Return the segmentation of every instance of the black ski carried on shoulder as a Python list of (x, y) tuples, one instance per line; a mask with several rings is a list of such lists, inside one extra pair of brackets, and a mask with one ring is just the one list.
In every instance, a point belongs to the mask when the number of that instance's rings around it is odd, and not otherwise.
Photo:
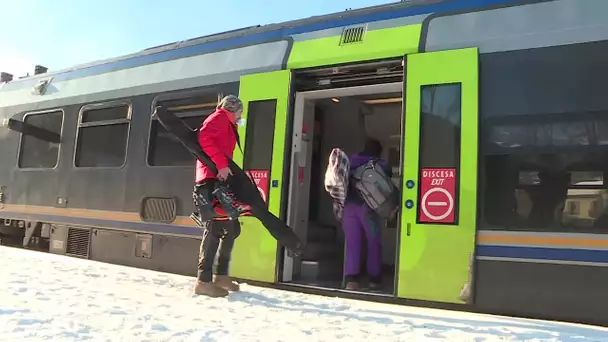
[[(295, 255), (301, 255), (304, 246), (293, 230), (284, 222), (270, 212), (267, 208), (266, 203), (259, 192), (258, 188), (248, 175), (233, 161), (228, 157), (230, 163), (229, 167), (232, 173), (225, 182), (230, 188), (234, 196), (235, 200), (251, 207), (251, 215), (257, 218), (277, 241)], [(171, 134), (192, 154), (213, 172), (217, 174), (217, 168), (209, 156), (203, 151), (198, 142), (198, 129), (194, 130), (189, 127), (185, 122), (162, 106), (155, 107), (153, 115), (166, 130)]]

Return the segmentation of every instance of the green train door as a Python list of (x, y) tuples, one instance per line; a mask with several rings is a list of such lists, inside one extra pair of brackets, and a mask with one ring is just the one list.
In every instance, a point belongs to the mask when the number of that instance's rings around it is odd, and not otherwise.
[[(263, 193), (271, 212), (279, 216), (283, 208), (282, 199), (285, 169), (285, 151), (291, 77), (291, 70), (278, 71), (241, 76), (239, 96), (245, 106), (243, 116), (245, 124), (238, 129), (245, 155), (235, 150), (235, 162), (253, 177)], [(276, 281), (278, 244), (257, 219), (252, 217), (244, 217), (240, 219), (242, 228), (241, 234), (235, 243), (231, 264), (230, 275), (237, 278), (272, 283)]]
[(407, 56), (405, 111), (404, 167), (402, 211), (398, 269), (398, 285), (397, 296), (413, 299), (455, 303), (464, 303), (460, 298), (463, 287), (468, 284), (476, 237), (477, 172), (478, 134), (478, 49), (471, 48), (457, 50), (416, 54)]

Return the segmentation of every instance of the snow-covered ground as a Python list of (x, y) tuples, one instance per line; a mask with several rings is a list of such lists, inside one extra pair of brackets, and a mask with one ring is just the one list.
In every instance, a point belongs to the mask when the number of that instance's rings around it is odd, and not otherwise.
[(370, 341), (422, 341), (435, 340), (458, 341), (608, 341), (608, 329), (588, 326), (519, 319), (337, 299), (255, 287), (244, 285), (243, 292), (219, 299), (197, 297), (192, 294), (193, 278), (125, 267), (53, 255), (0, 247), (0, 341), (192, 341)]

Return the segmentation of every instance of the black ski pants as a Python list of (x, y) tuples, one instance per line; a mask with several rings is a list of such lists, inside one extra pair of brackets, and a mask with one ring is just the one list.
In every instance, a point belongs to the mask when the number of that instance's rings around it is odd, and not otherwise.
[[(203, 239), (200, 246), (198, 268), (198, 275), (197, 277), (199, 281), (208, 282), (212, 280), (213, 274), (220, 275), (228, 275), (229, 268), (232, 252), (236, 238), (240, 235), (241, 231), (240, 221), (236, 220), (226, 220), (222, 221), (207, 221), (203, 223), (204, 227)], [(217, 254), (217, 263), (215, 261)]]

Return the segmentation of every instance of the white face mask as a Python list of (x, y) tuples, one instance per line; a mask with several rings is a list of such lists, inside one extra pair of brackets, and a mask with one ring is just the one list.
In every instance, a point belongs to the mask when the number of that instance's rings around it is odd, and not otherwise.
[(244, 118), (239, 118), (241, 119), (237, 120), (237, 125), (241, 127), (245, 127), (246, 125), (246, 119)]

